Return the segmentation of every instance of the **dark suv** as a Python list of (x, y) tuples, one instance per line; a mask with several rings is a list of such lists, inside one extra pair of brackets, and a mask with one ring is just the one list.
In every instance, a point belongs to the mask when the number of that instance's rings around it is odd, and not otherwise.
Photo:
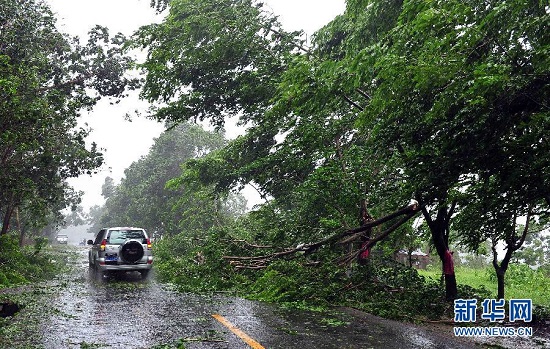
[(112, 228), (104, 228), (97, 234), (95, 240), (88, 240), (88, 244), (92, 246), (89, 252), (89, 265), (102, 275), (108, 272), (127, 271), (139, 271), (143, 277), (147, 276), (152, 267), (153, 259), (151, 242), (145, 230), (141, 228), (127, 227), (114, 227)]

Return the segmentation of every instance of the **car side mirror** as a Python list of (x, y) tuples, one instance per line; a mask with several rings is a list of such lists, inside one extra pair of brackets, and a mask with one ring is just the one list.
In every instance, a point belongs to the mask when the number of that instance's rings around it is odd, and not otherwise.
[(87, 243), (89, 245), (93, 245), (93, 240), (88, 240)]

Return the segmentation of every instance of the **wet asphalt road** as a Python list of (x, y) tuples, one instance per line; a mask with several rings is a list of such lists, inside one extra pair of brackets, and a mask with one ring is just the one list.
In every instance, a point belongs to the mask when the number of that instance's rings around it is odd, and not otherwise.
[[(37, 325), (29, 326), (28, 333), (15, 334), (9, 347), (34, 348), (232, 348), (252, 348), (211, 315), (220, 314), (242, 331), (266, 348), (297, 348), (301, 349), (348, 348), (473, 348), (473, 344), (409, 325), (382, 319), (368, 315), (350, 312), (319, 313), (282, 309), (273, 305), (221, 295), (205, 296), (180, 293), (168, 286), (155, 281), (154, 273), (143, 281), (139, 273), (128, 273), (118, 278), (98, 280), (95, 274), (88, 270), (87, 249), (81, 248), (78, 258), (69, 260), (70, 271), (60, 279), (51, 282), (43, 299), (49, 304), (36, 308), (23, 310)], [(7, 345), (0, 341), (0, 347)]]

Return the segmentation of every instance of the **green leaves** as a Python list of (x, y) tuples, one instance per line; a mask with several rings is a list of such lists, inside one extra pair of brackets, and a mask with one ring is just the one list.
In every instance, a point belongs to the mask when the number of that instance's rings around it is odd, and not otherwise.
[(233, 0), (215, 1), (179, 0), (171, 3), (168, 15), (162, 23), (143, 27), (133, 36), (133, 47), (149, 48), (147, 60), (140, 66), (148, 72), (141, 96), (151, 102), (156, 101), (165, 104), (154, 113), (155, 119), (179, 122), (186, 120), (209, 120), (218, 127), (223, 126), (225, 116), (240, 115), (245, 121), (262, 114), (273, 94), (274, 85), (297, 41), (294, 33), (285, 33), (276, 20), (261, 10), (261, 5), (252, 0)]
[(99, 226), (113, 226), (124, 225), (131, 221), (133, 225), (142, 226), (151, 232), (156, 231), (170, 235), (184, 231), (187, 235), (200, 232), (215, 224), (217, 219), (223, 220), (226, 212), (222, 212), (220, 201), (212, 192), (211, 185), (203, 185), (197, 177), (198, 173), (192, 166), (203, 156), (221, 147), (225, 142), (221, 134), (204, 131), (200, 126), (184, 123), (164, 132), (155, 142), (148, 155), (133, 163), (125, 172), (125, 177), (118, 186), (114, 187), (112, 181), (106, 180), (104, 187), (107, 200), (103, 211), (95, 220)]
[(90, 174), (102, 164), (103, 159), (95, 144), (85, 145), (89, 130), (77, 126), (77, 119), (83, 109), (91, 109), (101, 97), (122, 98), (127, 88), (136, 88), (136, 80), (125, 76), (126, 71), (132, 66), (132, 60), (123, 53), (125, 39), (119, 35), (111, 40), (106, 28), (97, 27), (92, 30), (87, 44), (83, 45), (58, 31), (55, 25), (55, 18), (44, 1), (23, 1), (3, 1), (0, 7), (0, 52), (0, 136), (0, 166), (3, 170), (0, 174), (0, 211), (5, 217), (2, 234), (6, 231), (14, 207), (23, 207), (36, 215), (33, 224), (39, 222), (51, 212), (55, 212), (77, 199), (65, 183), (66, 179), (83, 174)]
[[(264, 13), (256, 2), (231, 0), (221, 1), (174, 1), (164, 23), (143, 27), (134, 37), (134, 45), (149, 48), (149, 56), (142, 66), (148, 74), (142, 97), (164, 104), (154, 112), (159, 120), (207, 119), (221, 127), (224, 116), (239, 115), (248, 125), (247, 133), (206, 157), (188, 162), (181, 177), (170, 182), (173, 187), (182, 187), (195, 180), (219, 195), (252, 182), (268, 203), (246, 218), (250, 235), (282, 247), (324, 238), (337, 230), (356, 225), (359, 205), (365, 199), (373, 216), (394, 210), (415, 196), (425, 208), (425, 218), (430, 219), (430, 211), (439, 213), (430, 227), (437, 227), (438, 250), (446, 248), (451, 217), (462, 216), (473, 224), (462, 232), (464, 241), (473, 246), (492, 231), (505, 229), (499, 223), (512, 213), (523, 214), (531, 204), (542, 214), (548, 211), (540, 203), (549, 196), (548, 125), (549, 74), (548, 69), (548, 8), (538, 1), (422, 1), (358, 0), (347, 2), (347, 10), (316, 33), (310, 48), (303, 51), (295, 33), (283, 33), (274, 19)], [(411, 226), (404, 228), (391, 246), (415, 243)], [(455, 201), (457, 212), (448, 210)]]
[[(452, 198), (458, 199), (461, 210), (457, 227), (464, 242), (474, 248), (488, 237), (507, 239), (514, 234), (514, 217), (526, 214), (528, 206), (541, 208), (540, 200), (547, 196), (548, 186), (538, 173), (548, 173), (548, 156), (539, 153), (540, 141), (530, 137), (543, 129), (539, 115), (548, 113), (548, 106), (539, 102), (548, 98), (548, 65), (538, 60), (538, 54), (545, 51), (545, 40), (537, 26), (548, 21), (550, 16), (539, 2), (490, 2), (481, 9), (477, 3), (449, 1), (437, 4), (412, 1), (405, 3), (398, 25), (387, 37), (377, 65), (379, 82), (367, 113), (361, 115), (362, 127), (372, 127), (370, 114), (381, 115), (373, 135), (373, 146), (398, 150), (404, 161), (405, 174), (416, 188), (415, 192), (428, 202), (447, 201)], [(464, 179), (476, 177), (474, 182)]]

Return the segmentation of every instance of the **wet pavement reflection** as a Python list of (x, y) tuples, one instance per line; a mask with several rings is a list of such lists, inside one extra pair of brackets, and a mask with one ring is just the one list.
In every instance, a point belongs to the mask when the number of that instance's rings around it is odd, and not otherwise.
[(157, 282), (153, 271), (145, 281), (139, 273), (128, 273), (111, 278), (101, 279), (87, 267), (87, 251), (83, 247), (72, 267), (72, 272), (65, 277), (51, 302), (55, 311), (50, 313), (41, 325), (40, 346), (44, 348), (171, 348), (251, 348), (211, 315), (220, 314), (233, 324), (267, 348), (327, 349), (332, 348), (471, 348), (473, 343), (463, 342), (405, 324), (382, 319), (362, 313), (360, 317), (353, 313), (335, 312), (330, 314), (282, 309), (274, 305), (240, 299), (223, 295), (207, 296), (180, 293), (171, 287)]

